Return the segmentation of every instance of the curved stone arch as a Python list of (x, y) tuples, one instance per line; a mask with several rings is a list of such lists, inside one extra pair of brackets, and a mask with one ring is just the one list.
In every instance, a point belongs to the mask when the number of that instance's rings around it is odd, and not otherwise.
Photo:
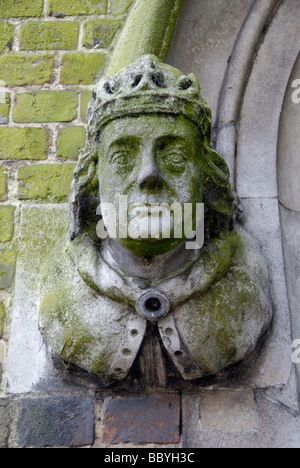
[[(264, 10), (268, 28), (263, 40), (256, 49), (254, 60), (252, 53), (255, 41), (260, 39), (260, 33), (256, 36), (246, 49), (245, 58), (241, 57), (242, 52), (241, 48), (247, 37), (247, 20), (237, 41), (235, 54), (227, 72), (223, 88), (228, 87), (220, 101), (219, 112), (219, 132), (217, 142), (217, 149), (225, 158), (233, 170), (236, 190), (242, 200), (245, 227), (259, 240), (269, 265), (272, 297), (274, 309), (274, 325), (267, 345), (260, 358), (260, 368), (266, 368), (274, 385), (287, 383), (291, 366), (291, 341), (290, 314), (287, 293), (278, 197), (277, 166), (277, 152), (281, 110), (292, 70), (299, 53), (300, 13), (300, 3), (296, 0), (287, 0), (278, 3), (257, 0), (248, 18), (249, 22), (263, 5), (270, 7)], [(262, 385), (266, 377), (255, 379), (257, 385)], [(256, 33), (260, 32), (263, 21), (257, 23)], [(244, 78), (250, 70), (245, 89), (243, 91)], [(235, 90), (228, 89), (234, 87), (234, 83), (238, 83)], [(271, 14), (272, 21), (268, 21)], [(236, 64), (241, 67), (235, 69)], [(239, 78), (239, 69), (242, 73)]]

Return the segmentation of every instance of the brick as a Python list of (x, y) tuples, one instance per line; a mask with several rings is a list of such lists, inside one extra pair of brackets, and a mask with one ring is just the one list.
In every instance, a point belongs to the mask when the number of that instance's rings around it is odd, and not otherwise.
[(6, 250), (0, 250), (0, 289), (9, 289), (12, 285), (14, 277), (15, 266), (16, 260), (16, 254), (13, 252)]
[(5, 54), (0, 57), (0, 80), (4, 82), (7, 85), (19, 86), (35, 84), (41, 85), (46, 83), (51, 82), (53, 69), (54, 58), (52, 54), (27, 55), (19, 54)]
[(111, 14), (114, 15), (121, 15), (125, 13), (129, 7), (133, 2), (133, 0), (111, 0)]
[(12, 128), (2, 127), (0, 130), (0, 160), (10, 159), (14, 159), (18, 160), (22, 159), (35, 160), (41, 160), (46, 159), (48, 147), (48, 132), (46, 129), (32, 128)]
[(11, 421), (11, 412), (10, 408), (9, 401), (5, 399), (0, 399), (0, 448), (6, 448), (10, 431)]
[(13, 25), (4, 22), (0, 22), (0, 54), (12, 50), (12, 46), (14, 37), (15, 29)]
[(65, 201), (68, 197), (75, 167), (75, 164), (58, 165), (58, 164), (45, 164), (41, 165), (25, 166), (19, 169), (18, 177), (19, 181), (19, 199), (47, 199), (53, 201)]
[(10, 104), (10, 93), (2, 92), (0, 87), (0, 124), (7, 124), (9, 120)]
[(106, 48), (110, 46), (117, 32), (122, 26), (122, 21), (111, 19), (99, 19), (101, 20), (87, 21), (84, 25), (84, 29), (83, 46), (90, 48), (96, 48), (94, 47), (102, 48)]
[(61, 17), (71, 15), (106, 14), (107, 12), (107, 0), (54, 0), (50, 0), (49, 5), (49, 14), (56, 17)]
[(3, 201), (5, 198), (6, 200), (7, 184), (7, 178), (8, 170), (0, 167), (0, 201)]
[(78, 96), (76, 92), (68, 91), (40, 91), (42, 92), (26, 93), (17, 94), (13, 115), (13, 121), (20, 123), (31, 122), (35, 123), (42, 122), (66, 122), (71, 121), (77, 116)]
[(1, 226), (0, 235), (0, 242), (7, 242), (11, 240), (13, 236), (14, 230), (14, 215), (15, 207), (11, 206), (5, 206), (0, 206), (0, 228)]
[(254, 397), (253, 391), (249, 390), (245, 390), (243, 391), (205, 391), (202, 396), (200, 401), (201, 427), (203, 431), (214, 431), (218, 430), (229, 431), (237, 431), (256, 430), (257, 426)]
[(0, 18), (21, 17), (41, 17), (43, 10), (43, 0), (0, 0)]
[(75, 49), (77, 48), (79, 35), (79, 23), (74, 21), (54, 22), (38, 21), (25, 23), (21, 26), (20, 37), (21, 45), (20, 50), (42, 50)]
[(84, 147), (86, 139), (86, 131), (84, 127), (72, 126), (61, 130), (59, 134), (58, 141), (58, 146), (57, 157), (59, 158), (76, 159), (79, 154), (79, 150)]
[(4, 321), (5, 317), (6, 317), (4, 304), (1, 301), (0, 303), (0, 338), (1, 340), (3, 336), (4, 326)]
[(107, 59), (107, 55), (103, 53), (96, 53), (68, 53), (64, 54), (62, 62), (61, 82), (65, 84), (87, 84), (85, 85), (93, 84), (98, 76), (103, 72)]
[(80, 115), (83, 122), (86, 122), (87, 118), (87, 115), (88, 105), (92, 98), (92, 91), (84, 91), (81, 95), (81, 102)]
[(164, 394), (147, 394), (113, 398), (104, 402), (104, 419), (103, 442), (109, 444), (127, 443), (144, 444), (148, 443), (167, 444), (174, 444), (179, 443), (180, 439), (179, 429), (180, 421), (180, 399), (178, 394)]
[(92, 445), (94, 441), (94, 405), (93, 398), (88, 396), (70, 396), (60, 395), (62, 396), (29, 398), (19, 401), (18, 435), (19, 445), (23, 447), (79, 447)]

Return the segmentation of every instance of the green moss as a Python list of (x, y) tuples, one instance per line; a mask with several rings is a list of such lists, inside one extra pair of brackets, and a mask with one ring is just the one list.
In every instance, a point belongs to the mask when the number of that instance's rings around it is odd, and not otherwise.
[(107, 13), (107, 0), (54, 0), (50, 0), (49, 5), (49, 13), (53, 16), (60, 17), (68, 15), (82, 15), (99, 14), (103, 14), (103, 15)]
[(6, 316), (5, 311), (4, 305), (1, 301), (0, 303), (0, 338), (1, 340), (3, 336), (4, 324), (4, 320)]
[(39, 122), (66, 122), (71, 121), (77, 117), (78, 96), (76, 92), (68, 91), (40, 91), (42, 92), (28, 93), (22, 93), (17, 96), (13, 114), (14, 121), (19, 123), (30, 122), (38, 123)]
[(94, 48), (96, 47), (101, 48), (105, 48), (109, 47), (113, 40), (117, 32), (122, 26), (122, 22), (117, 20), (111, 19), (101, 19), (99, 20), (89, 21), (84, 24), (84, 31), (83, 46), (90, 48)]
[(19, 170), (18, 177), (20, 182), (19, 187), (19, 199), (47, 199), (53, 201), (66, 201), (68, 197), (71, 183), (72, 182), (75, 165), (71, 164), (62, 165), (52, 164), (45, 164), (47, 165), (24, 166)]
[(14, 252), (8, 251), (4, 250), (6, 251), (0, 251), (0, 289), (7, 289), (11, 287), (13, 282), (14, 277), (14, 273), (16, 260), (16, 256)]
[(103, 71), (107, 60), (107, 55), (99, 52), (84, 54), (86, 53), (68, 53), (64, 54), (62, 62), (61, 82), (67, 84), (84, 84), (88, 85), (93, 84)]
[(92, 98), (92, 91), (84, 91), (81, 95), (81, 104), (80, 115), (83, 122), (86, 122), (87, 118), (87, 115), (88, 105)]
[(78, 44), (79, 32), (79, 23), (75, 21), (56, 22), (42, 21), (40, 22), (29, 22), (22, 25), (21, 26), (20, 36), (21, 44), (20, 50), (39, 50), (76, 49)]
[(10, 95), (9, 93), (5, 93), (0, 91), (0, 124), (7, 124), (9, 120), (10, 104)]
[(76, 159), (79, 154), (79, 150), (85, 145), (86, 137), (86, 132), (84, 127), (72, 126), (73, 127), (68, 127), (60, 131), (58, 139), (58, 146), (57, 157), (59, 158)]
[(52, 54), (36, 55), (10, 54), (7, 54), (0, 56), (0, 79), (7, 85), (19, 86), (35, 84), (41, 85), (50, 82), (52, 77), (53, 65), (54, 59)]
[(5, 197), (7, 189), (7, 177), (8, 171), (5, 169), (0, 167), (0, 201), (1, 201), (6, 198)]
[(32, 17), (30, 16), (39, 17), (42, 15), (44, 0), (1, 0), (0, 3), (0, 17), (4, 18), (19, 17)]
[(7, 242), (11, 240), (13, 236), (14, 230), (14, 215), (15, 207), (11, 206), (0, 206), (0, 224), (1, 228), (0, 233), (0, 242)]
[(114, 15), (121, 15), (125, 13), (133, 2), (133, 0), (111, 0), (111, 14)]
[(2, 127), (0, 130), (0, 160), (11, 159), (16, 159), (41, 160), (46, 159), (48, 147), (48, 133), (47, 129), (31, 128)]
[(3, 52), (11, 51), (13, 42), (15, 29), (13, 25), (4, 22), (0, 22), (0, 54), (5, 53)]

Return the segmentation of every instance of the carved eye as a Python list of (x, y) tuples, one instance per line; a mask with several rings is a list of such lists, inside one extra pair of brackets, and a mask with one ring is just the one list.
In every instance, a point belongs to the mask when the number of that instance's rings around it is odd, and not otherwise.
[(178, 165), (183, 163), (185, 159), (183, 155), (181, 153), (173, 152), (168, 154), (165, 159), (169, 162), (173, 164)]

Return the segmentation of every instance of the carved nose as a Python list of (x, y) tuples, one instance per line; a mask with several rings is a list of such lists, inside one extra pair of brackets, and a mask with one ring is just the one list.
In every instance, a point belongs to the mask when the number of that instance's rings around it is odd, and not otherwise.
[(162, 187), (163, 185), (163, 181), (154, 161), (149, 161), (147, 165), (146, 163), (142, 168), (139, 175), (138, 180), (139, 187), (143, 189), (158, 189)]

